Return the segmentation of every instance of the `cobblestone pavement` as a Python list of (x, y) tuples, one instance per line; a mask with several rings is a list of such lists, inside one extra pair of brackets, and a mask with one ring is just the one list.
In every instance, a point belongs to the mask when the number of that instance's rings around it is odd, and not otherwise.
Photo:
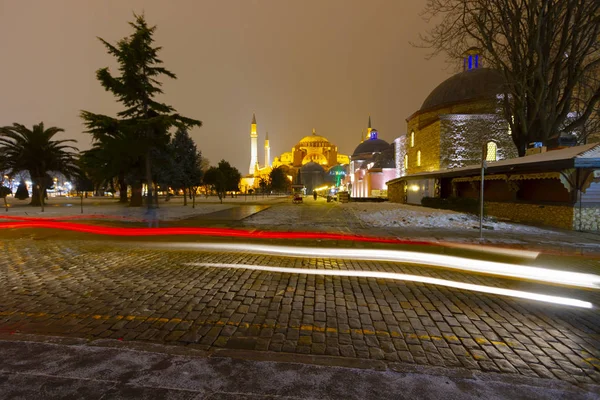
[[(243, 253), (219, 253), (147, 249), (117, 242), (5, 239), (0, 244), (0, 331), (69, 336), (93, 339), (104, 338), (177, 344), (210, 351), (221, 348), (336, 356), (357, 359), (369, 359), (510, 373), (536, 377), (559, 379), (575, 383), (600, 383), (600, 295), (593, 291), (583, 291), (412, 265), (327, 258), (304, 259)], [(434, 285), (367, 278), (331, 277), (193, 266), (193, 262), (249, 264), (298, 268), (372, 270), (412, 274), (470, 283), (573, 297), (595, 303), (596, 309), (582, 309), (448, 288)]]

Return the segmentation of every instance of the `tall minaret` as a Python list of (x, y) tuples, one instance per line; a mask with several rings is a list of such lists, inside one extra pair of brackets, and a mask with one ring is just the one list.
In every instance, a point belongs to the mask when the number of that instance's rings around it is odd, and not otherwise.
[(265, 147), (265, 153), (264, 151), (265, 159), (265, 167), (269, 167), (271, 165), (270, 160), (270, 147), (269, 143), (268, 132), (266, 132)]
[(249, 174), (254, 175), (256, 164), (258, 163), (257, 140), (258, 136), (257, 131), (257, 125), (255, 116), (253, 113), (253, 117), (251, 125), (251, 157), (249, 169)]
[(371, 139), (371, 133), (372, 129), (371, 122), (371, 117), (369, 116), (367, 132), (367, 139)]

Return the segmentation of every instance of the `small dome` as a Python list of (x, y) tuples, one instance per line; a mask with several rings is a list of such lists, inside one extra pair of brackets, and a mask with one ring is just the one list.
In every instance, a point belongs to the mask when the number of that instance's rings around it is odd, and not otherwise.
[(477, 69), (468, 70), (450, 77), (435, 88), (425, 100), (422, 105), (420, 111), (425, 111), (434, 108), (453, 103), (484, 98), (494, 98), (497, 94), (502, 93), (502, 87), (504, 83), (503, 75), (497, 70), (486, 68), (475, 68)]
[(369, 139), (371, 140), (366, 140), (357, 146), (352, 155), (353, 157), (358, 155), (367, 153), (368, 154), (378, 153), (387, 150), (390, 146), (390, 144), (384, 140), (380, 139)]
[(308, 162), (308, 163), (302, 166), (300, 170), (302, 171), (300, 172), (324, 172), (324, 168), (320, 165), (314, 162)]
[(330, 169), (329, 172), (330, 175), (345, 175), (346, 173), (346, 168), (344, 165), (338, 164)]

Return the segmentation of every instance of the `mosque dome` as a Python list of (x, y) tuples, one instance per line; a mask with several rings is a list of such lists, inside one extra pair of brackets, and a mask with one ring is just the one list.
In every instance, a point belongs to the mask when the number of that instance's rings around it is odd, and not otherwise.
[(355, 149), (352, 155), (353, 157), (357, 156), (361, 154), (369, 154), (378, 153), (382, 152), (386, 150), (390, 147), (390, 144), (384, 140), (380, 139), (368, 139), (358, 145)]
[(419, 111), (424, 111), (450, 104), (481, 99), (491, 99), (495, 98), (497, 94), (502, 93), (502, 87), (504, 83), (504, 78), (500, 71), (488, 68), (475, 68), (457, 74), (447, 79), (435, 88), (424, 101)]
[(322, 136), (318, 135), (309, 135), (311, 136), (306, 136), (302, 138), (299, 142), (300, 145), (304, 143), (326, 142), (328, 143), (329, 142), (328, 139)]
[(331, 145), (330, 144), (327, 138), (323, 137), (324, 136), (317, 135), (315, 129), (313, 129), (312, 134), (313, 135), (306, 136), (301, 139), (298, 143), (297, 146), (301, 147), (303, 146), (307, 146), (314, 147), (321, 144), (325, 146)]
[(315, 172), (324, 172), (324, 168), (320, 165), (317, 163), (311, 161), (303, 165), (300, 170), (302, 173)]

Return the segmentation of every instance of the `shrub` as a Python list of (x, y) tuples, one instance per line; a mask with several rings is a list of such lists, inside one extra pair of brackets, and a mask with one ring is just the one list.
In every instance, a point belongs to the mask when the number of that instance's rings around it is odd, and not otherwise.
[(421, 200), (421, 204), (425, 207), (453, 210), (454, 211), (469, 213), (478, 215), (480, 211), (480, 207), (478, 199), (468, 198), (461, 198), (453, 197), (445, 198), (429, 197), (425, 197)]
[(15, 197), (20, 200), (24, 200), (28, 198), (29, 198), (29, 192), (28, 192), (26, 184), (23, 182), (22, 181), (19, 185), (15, 194)]
[(10, 188), (4, 186), (0, 186), (0, 198), (4, 198), (12, 193), (10, 189)]

